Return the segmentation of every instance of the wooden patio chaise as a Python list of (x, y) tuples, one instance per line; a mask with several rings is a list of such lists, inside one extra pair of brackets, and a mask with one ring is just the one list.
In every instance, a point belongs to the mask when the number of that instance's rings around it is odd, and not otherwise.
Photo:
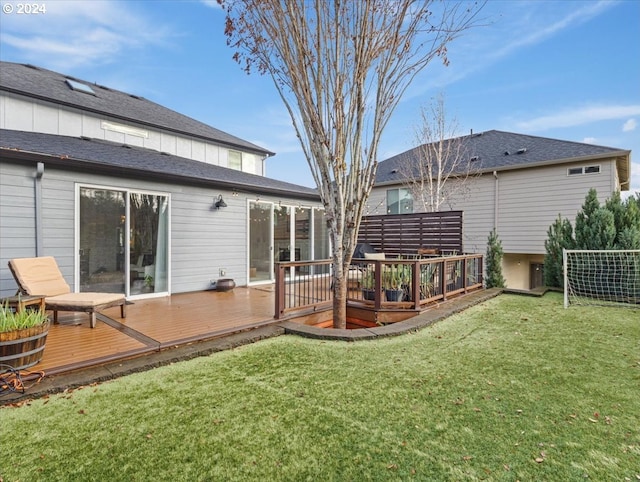
[(58, 322), (58, 311), (84, 312), (90, 314), (90, 326), (94, 329), (96, 322), (96, 312), (115, 306), (120, 306), (121, 317), (126, 318), (126, 300), (124, 295), (120, 293), (84, 292), (77, 293), (71, 292), (70, 287), (64, 279), (55, 259), (49, 256), (30, 258), (18, 258), (10, 260), (8, 265), (19, 287), (19, 293), (34, 296), (45, 296), (45, 309), (53, 311), (54, 323)]

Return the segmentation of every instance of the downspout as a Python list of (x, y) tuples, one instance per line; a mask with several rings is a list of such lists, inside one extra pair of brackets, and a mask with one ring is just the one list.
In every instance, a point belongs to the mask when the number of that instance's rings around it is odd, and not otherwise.
[(493, 174), (495, 181), (494, 205), (494, 228), (497, 233), (499, 214), (498, 216), (499, 208), (499, 184), (498, 173), (494, 169)]
[(36, 253), (37, 257), (43, 255), (43, 233), (42, 210), (42, 178), (44, 174), (44, 162), (38, 162), (34, 184), (35, 194), (35, 219)]

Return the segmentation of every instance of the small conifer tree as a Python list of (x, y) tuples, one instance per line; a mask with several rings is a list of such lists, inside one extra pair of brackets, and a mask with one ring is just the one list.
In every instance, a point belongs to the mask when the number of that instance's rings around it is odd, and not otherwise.
[(502, 271), (502, 265), (503, 251), (502, 246), (495, 228), (489, 233), (486, 256), (486, 287), (491, 288), (495, 287), (500, 288), (505, 288), (505, 280)]
[(573, 229), (571, 224), (567, 218), (563, 219), (559, 213), (557, 220), (549, 227), (547, 232), (548, 238), (545, 243), (546, 254), (544, 260), (544, 282), (547, 287), (561, 287), (563, 284), (563, 249), (573, 249), (575, 244), (573, 238)]
[(575, 224), (575, 233), (576, 249), (598, 250), (599, 249), (613, 249), (616, 236), (615, 215), (608, 210), (606, 206), (601, 206), (598, 199), (596, 189), (591, 188), (586, 197), (581, 211), (577, 213)]

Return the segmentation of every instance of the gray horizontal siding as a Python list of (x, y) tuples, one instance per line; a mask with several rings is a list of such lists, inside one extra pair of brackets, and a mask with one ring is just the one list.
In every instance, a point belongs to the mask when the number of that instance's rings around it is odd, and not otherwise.
[[(618, 188), (614, 160), (603, 160), (594, 162), (569, 164), (498, 172), (498, 233), (505, 253), (520, 253), (545, 254), (544, 243), (547, 237), (547, 230), (559, 214), (573, 223), (576, 213), (580, 210), (590, 188), (595, 188), (602, 203)], [(495, 197), (496, 181), (492, 173), (469, 179), (469, 193), (450, 200), (448, 208), (464, 211), (463, 240), (465, 252), (481, 253), (485, 251), (489, 234), (495, 224)], [(386, 190), (400, 186), (374, 187), (368, 203), (369, 209), (381, 203), (380, 213), (386, 211)], [(600, 165), (600, 174), (567, 175), (567, 168), (586, 165)], [(414, 203), (414, 210), (420, 208)]]
[(611, 170), (613, 166), (613, 162), (600, 162), (601, 172), (597, 174), (567, 176), (567, 165), (523, 170), (500, 173), (499, 212), (498, 231), (505, 253), (524, 253), (545, 254), (544, 243), (547, 237), (547, 230), (559, 215), (573, 222), (576, 214), (580, 210), (589, 188), (596, 188), (602, 201), (609, 197), (615, 188), (612, 184)]
[(34, 256), (36, 251), (35, 241), (34, 180), (34, 168), (0, 162), (0, 296), (10, 296), (16, 293), (17, 287), (13, 278), (7, 267), (8, 261), (14, 257), (27, 257)]
[[(75, 183), (81, 181), (83, 185), (94, 185), (107, 188), (119, 188), (166, 193), (171, 196), (171, 292), (176, 293), (209, 289), (211, 279), (217, 279), (221, 268), (241, 286), (247, 283), (247, 195), (233, 196), (231, 192), (179, 185), (170, 185), (142, 180), (119, 179), (101, 175), (79, 174), (69, 171), (45, 168), (43, 179), (43, 213), (44, 255), (55, 256), (68, 283), (74, 287), (75, 259), (74, 247), (75, 231)], [(14, 295), (16, 285), (6, 265), (10, 258), (35, 256), (34, 190), (33, 179), (35, 167), (0, 162), (1, 183), (0, 190), (2, 232), (0, 236), (1, 258), (0, 275), (2, 296)], [(220, 193), (228, 206), (218, 210), (210, 209)], [(261, 200), (286, 203), (286, 199), (261, 196)], [(299, 205), (300, 201), (292, 199), (290, 204)], [(248, 197), (255, 200), (255, 194)]]

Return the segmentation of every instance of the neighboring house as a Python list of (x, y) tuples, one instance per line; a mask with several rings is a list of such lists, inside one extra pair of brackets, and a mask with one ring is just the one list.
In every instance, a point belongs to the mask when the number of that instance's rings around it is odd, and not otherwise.
[(55, 256), (66, 279), (75, 290), (123, 292), (130, 297), (163, 295), (211, 288), (211, 281), (224, 277), (233, 278), (239, 286), (274, 280), (274, 262), (292, 259), (324, 259), (328, 257), (328, 237), (317, 190), (264, 177), (266, 159), (274, 153), (137, 96), (87, 82), (34, 66), (3, 62), (0, 66), (0, 296), (15, 295), (16, 285), (6, 265), (10, 258), (49, 255)]
[[(590, 188), (595, 188), (602, 203), (616, 190), (628, 191), (630, 179), (630, 151), (620, 149), (492, 130), (464, 137), (465, 153), (472, 159), (473, 175), (468, 178), (466, 188), (445, 204), (447, 209), (464, 211), (463, 232), (463, 251), (470, 253), (485, 253), (490, 230), (496, 228), (504, 250), (503, 271), (509, 288), (528, 290), (543, 285), (542, 272), (548, 228), (560, 214), (573, 222)], [(408, 190), (403, 184), (407, 163), (415, 162), (422, 149), (418, 147), (378, 163), (376, 182), (367, 205), (367, 214), (400, 213), (420, 211), (419, 206), (413, 202)]]

